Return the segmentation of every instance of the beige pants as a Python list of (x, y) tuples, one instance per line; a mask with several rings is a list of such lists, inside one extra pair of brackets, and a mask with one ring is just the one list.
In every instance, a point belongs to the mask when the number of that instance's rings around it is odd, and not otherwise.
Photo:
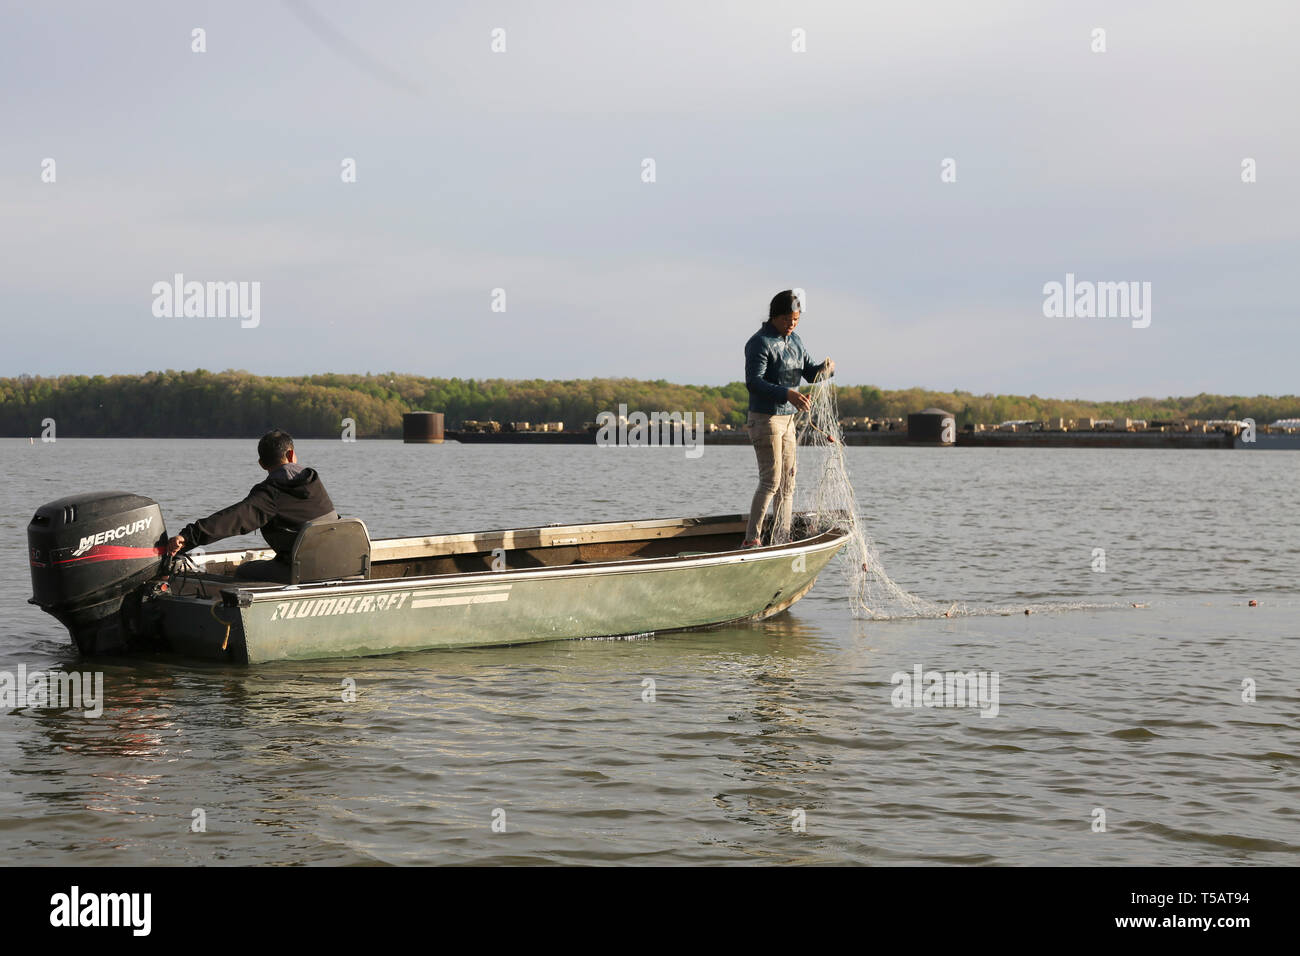
[(759, 469), (759, 484), (752, 499), (746, 536), (746, 541), (758, 538), (764, 516), (775, 497), (776, 505), (771, 542), (783, 541), (788, 539), (796, 477), (796, 432), (793, 415), (770, 415), (750, 411), (746, 427), (756, 452)]

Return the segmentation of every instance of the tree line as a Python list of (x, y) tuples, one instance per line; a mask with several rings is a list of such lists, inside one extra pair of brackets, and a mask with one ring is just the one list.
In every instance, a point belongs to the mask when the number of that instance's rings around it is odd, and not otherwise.
[[(303, 438), (339, 437), (345, 419), (353, 420), (357, 438), (395, 438), (401, 435), (402, 413), (413, 410), (442, 411), (449, 430), (466, 420), (561, 422), (576, 429), (624, 403), (629, 410), (703, 412), (707, 423), (744, 425), (748, 396), (743, 382), (712, 386), (612, 378), (557, 380), (427, 378), (404, 374), (328, 374), (290, 377), (258, 376), (242, 371), (212, 372), (200, 369), (127, 375), (0, 378), (0, 435), (10, 437), (40, 436), (46, 419), (54, 419), (58, 437), (249, 437), (277, 427)], [(837, 387), (837, 402), (843, 417), (899, 418), (932, 406), (954, 413), (958, 426), (1018, 419), (1125, 417), (1152, 420), (1253, 418), (1260, 423), (1300, 416), (1300, 397), (1200, 395), (1103, 402), (911, 389), (887, 390), (867, 385)]]

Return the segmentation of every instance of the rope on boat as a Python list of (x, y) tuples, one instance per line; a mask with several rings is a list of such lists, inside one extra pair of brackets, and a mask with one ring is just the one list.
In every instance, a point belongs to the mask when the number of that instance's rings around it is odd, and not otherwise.
[(234, 622), (223, 622), (217, 613), (217, 605), (215, 602), (209, 605), (211, 616), (220, 624), (224, 624), (225, 628), (225, 633), (221, 649), (223, 652), (227, 651), (230, 632)]

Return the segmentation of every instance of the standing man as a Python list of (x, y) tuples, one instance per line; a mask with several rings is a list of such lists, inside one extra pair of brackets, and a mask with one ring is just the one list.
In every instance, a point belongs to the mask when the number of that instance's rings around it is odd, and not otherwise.
[(236, 576), (244, 579), (288, 583), (290, 576), (290, 555), (298, 533), (307, 521), (328, 516), (339, 517), (316, 471), (302, 466), (297, 461), (292, 438), (286, 431), (274, 430), (265, 434), (258, 442), (258, 463), (269, 475), (253, 487), (242, 501), (188, 525), (168, 541), (167, 552), (171, 556), (181, 550), (260, 529), (267, 543), (275, 552), (274, 559), (242, 562), (236, 569)]
[(796, 471), (796, 446), (795, 411), (809, 408), (810, 400), (797, 389), (802, 378), (812, 382), (819, 373), (833, 374), (834, 364), (829, 358), (820, 364), (814, 364), (808, 351), (795, 331), (803, 305), (792, 290), (785, 290), (774, 296), (769, 305), (769, 318), (745, 344), (745, 380), (749, 395), (747, 429), (756, 452), (759, 470), (759, 485), (752, 499), (744, 547), (760, 547), (762, 522), (775, 497), (777, 503), (774, 516), (772, 540), (778, 540), (789, 531)]

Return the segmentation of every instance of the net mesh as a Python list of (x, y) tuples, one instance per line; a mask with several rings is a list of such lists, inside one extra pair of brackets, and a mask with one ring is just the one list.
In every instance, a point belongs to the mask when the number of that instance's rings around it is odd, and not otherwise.
[(800, 448), (812, 449), (811, 454), (800, 451), (808, 465), (800, 467), (805, 474), (812, 470), (816, 477), (814, 482), (802, 481), (797, 488), (801, 501), (796, 510), (808, 513), (813, 534), (839, 527), (849, 532), (849, 539), (839, 558), (853, 616), (877, 619), (950, 616), (966, 610), (955, 605), (941, 606), (908, 592), (889, 577), (859, 512), (858, 502), (848, 474), (834, 384), (819, 376), (812, 386), (809, 409), (798, 414), (796, 421)]
[[(890, 578), (860, 514), (858, 500), (849, 478), (834, 384), (819, 376), (809, 393), (810, 407), (797, 415), (796, 422), (803, 479), (798, 483), (796, 511), (807, 515), (807, 526), (799, 531), (814, 534), (838, 528), (848, 531), (848, 540), (839, 559), (853, 616), (875, 620), (1019, 614), (1034, 612), (1114, 608), (1124, 606), (1119, 603), (1101, 604), (1077, 602), (1051, 604), (973, 605), (962, 603), (935, 603), (907, 591)], [(776, 540), (788, 540), (788, 531)]]

